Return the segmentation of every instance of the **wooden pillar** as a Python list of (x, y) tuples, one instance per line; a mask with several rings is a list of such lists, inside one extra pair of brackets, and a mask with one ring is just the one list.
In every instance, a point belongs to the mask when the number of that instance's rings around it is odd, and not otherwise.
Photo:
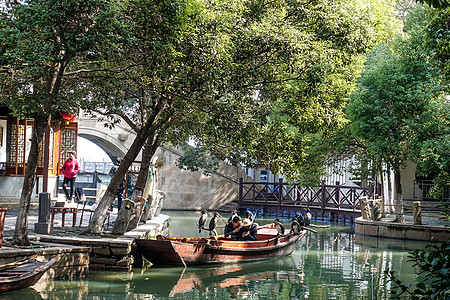
[(243, 207), (242, 206), (243, 198), (243, 178), (241, 178), (243, 177), (239, 178), (239, 191), (238, 198), (239, 208)]
[(335, 192), (335, 200), (337, 204), (338, 209), (340, 209), (340, 182), (338, 181), (335, 182), (336, 187)]
[(421, 203), (418, 201), (412, 203), (413, 205), (413, 216), (414, 224), (419, 225), (423, 224), (422, 223), (421, 210)]
[(283, 198), (283, 178), (279, 178), (278, 187), (278, 208), (281, 209), (282, 202)]
[(43, 150), (44, 148), (43, 163), (43, 193), (47, 193), (48, 191), (48, 177), (49, 159), (49, 155), (50, 135), (50, 119), (49, 122), (45, 130), (44, 139), (44, 143)]
[(326, 190), (325, 181), (322, 181), (321, 190), (321, 202), (322, 214), (324, 213), (326, 198)]

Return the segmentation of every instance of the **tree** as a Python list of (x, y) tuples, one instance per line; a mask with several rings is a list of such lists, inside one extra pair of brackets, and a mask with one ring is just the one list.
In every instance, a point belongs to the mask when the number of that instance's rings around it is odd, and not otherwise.
[(396, 194), (395, 199), (397, 205), (401, 207), (401, 184), (400, 171), (406, 161), (411, 155), (411, 149), (407, 147), (411, 125), (426, 109), (428, 103), (442, 92), (438, 70), (434, 68), (430, 61), (430, 56), (426, 49), (422, 47), (424, 24), (424, 10), (420, 9), (410, 12), (408, 22), (405, 26), (406, 36), (395, 41), (391, 48), (382, 44), (369, 54), (365, 70), (361, 77), (348, 105), (348, 115), (354, 135), (364, 140), (373, 161), (376, 165), (384, 164), (393, 170)]
[(20, 199), (20, 207), (13, 239), (14, 244), (28, 244), (27, 229), (31, 193), (34, 185), (40, 147), (45, 129), (56, 116), (60, 116), (62, 111), (75, 112), (78, 106), (78, 98), (83, 96), (82, 91), (74, 88), (74, 83), (66, 78), (77, 69), (77, 63), (82, 60), (99, 59), (98, 50), (108, 41), (112, 42), (111, 27), (113, 23), (114, 7), (110, 5), (112, 1), (95, 0), (79, 1), (42, 1), (30, 0), (28, 1), (6, 1), (6, 5), (0, 15), (0, 100), (8, 105), (15, 116), (22, 118), (34, 118), (34, 125), (26, 171)]
[(429, 8), (426, 36), (426, 45), (434, 51), (434, 58), (437, 63), (437, 66), (442, 70), (447, 82), (447, 91), (449, 90), (450, 74), (450, 29), (448, 24), (450, 23), (450, 8), (447, 1), (447, 6), (438, 7), (433, 9)]
[[(275, 170), (292, 171), (296, 161), (288, 156), (292, 149), (301, 150), (301, 145), (296, 145), (290, 137), (305, 125), (313, 131), (333, 123), (326, 121), (342, 108), (341, 96), (348, 92), (358, 64), (352, 57), (356, 54), (361, 54), (380, 37), (369, 33), (377, 18), (370, 18), (369, 8), (357, 7), (365, 14), (359, 19), (350, 18), (353, 1), (349, 1), (344, 14), (336, 4), (332, 6), (336, 23), (329, 27), (326, 21), (329, 17), (328, 0), (320, 3), (273, 1), (164, 1), (143, 1), (135, 0), (123, 2), (129, 33), (129, 43), (123, 45), (124, 51), (107, 62), (117, 68), (127, 65), (134, 65), (114, 78), (98, 81), (85, 78), (90, 94), (86, 107), (104, 107), (102, 114), (120, 116), (130, 124), (139, 135), (122, 162), (95, 214), (87, 232), (100, 233), (106, 211), (112, 202), (121, 178), (144, 144), (150, 149), (147, 157), (162, 143), (178, 144), (191, 138), (218, 158), (232, 158), (249, 162), (258, 158)], [(299, 122), (281, 122), (293, 114)], [(313, 19), (319, 20), (328, 30), (323, 30)], [(354, 34), (355, 30), (364, 34), (363, 40)], [(344, 89), (338, 88), (341, 82), (345, 82)], [(326, 97), (321, 96), (323, 91), (328, 92)], [(322, 105), (327, 108), (317, 110)], [(294, 141), (302, 141), (297, 136)], [(278, 116), (273, 111), (281, 112)]]
[(208, 176), (212, 174), (217, 170), (219, 165), (219, 161), (217, 157), (211, 156), (209, 152), (203, 148), (195, 147), (189, 145), (186, 143), (182, 145), (183, 154), (177, 162), (177, 166), (185, 170), (190, 170), (194, 172), (202, 169), (205, 176)]
[(418, 119), (418, 120), (411, 125), (411, 137), (408, 144), (412, 151), (412, 158), (418, 163), (416, 174), (424, 176), (433, 175), (433, 186), (430, 192), (430, 196), (440, 199), (447, 208), (444, 212), (448, 215), (448, 200), (444, 201), (445, 192), (448, 187), (450, 180), (450, 107), (447, 99), (443, 97), (431, 102), (427, 108)]
[[(285, 14), (282, 20), (269, 22), (272, 26), (289, 29), (288, 34), (277, 42), (297, 48), (285, 55), (285, 59), (280, 61), (277, 70), (278, 77), (254, 85), (256, 90), (255, 95), (266, 102), (257, 104), (261, 113), (239, 128), (239, 136), (230, 131), (224, 133), (215, 129), (221, 127), (224, 120), (236, 115), (245, 115), (240, 106), (235, 104), (234, 112), (226, 111), (227, 116), (223, 117), (221, 112), (217, 112), (211, 122), (215, 127), (209, 132), (205, 133), (198, 143), (204, 148), (215, 148), (210, 150), (221, 158), (228, 157), (250, 166), (256, 162), (267, 165), (273, 172), (282, 174), (304, 184), (315, 182), (323, 173), (323, 168), (315, 158), (321, 157), (311, 153), (308, 149), (315, 149), (314, 143), (343, 120), (342, 113), (346, 100), (361, 69), (361, 65), (365, 52), (379, 42), (389, 40), (398, 27), (390, 3), (386, 2), (374, 2), (367, 6), (355, 1), (344, 1), (337, 3), (330, 1), (302, 1), (276, 7), (276, 13), (272, 12), (273, 7), (264, 2), (251, 2), (252, 11), (261, 11), (275, 15)], [(241, 46), (249, 55), (258, 50), (258, 46), (251, 47)], [(239, 37), (258, 39), (249, 35), (254, 33), (247, 29), (244, 33), (239, 33)], [(264, 30), (269, 27), (267, 17), (263, 20)], [(224, 139), (231, 142), (223, 143)], [(258, 73), (261, 77), (266, 75)]]

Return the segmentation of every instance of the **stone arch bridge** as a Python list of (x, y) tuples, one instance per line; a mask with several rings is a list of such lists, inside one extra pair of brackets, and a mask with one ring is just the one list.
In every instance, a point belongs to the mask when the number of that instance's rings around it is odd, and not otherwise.
[[(178, 158), (182, 153), (179, 149), (163, 146), (158, 149), (156, 153), (159, 161), (164, 163), (158, 170), (157, 183), (157, 189), (167, 194), (164, 204), (164, 209), (191, 210), (198, 210), (202, 209), (213, 210), (223, 207), (230, 209), (234, 207), (232, 202), (237, 200), (239, 189), (239, 178), (243, 177), (246, 180), (251, 180), (241, 169), (225, 163), (221, 163), (218, 172), (210, 176), (205, 176), (201, 171), (193, 172), (179, 169), (175, 164)], [(105, 127), (103, 122), (82, 115), (79, 119), (78, 128), (78, 136), (86, 139), (96, 144), (114, 161), (116, 157), (125, 155), (132, 143), (135, 137), (135, 133), (129, 128), (125, 122), (118, 123), (112, 129)]]

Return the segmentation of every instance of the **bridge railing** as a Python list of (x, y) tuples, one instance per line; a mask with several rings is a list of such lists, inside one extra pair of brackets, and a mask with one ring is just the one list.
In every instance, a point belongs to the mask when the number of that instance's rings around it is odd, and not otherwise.
[(281, 179), (277, 182), (245, 182), (240, 177), (239, 186), (239, 194), (238, 203), (240, 207), (261, 207), (294, 210), (297, 208), (310, 208), (319, 209), (325, 211), (347, 211), (360, 212), (359, 197), (370, 195), (370, 188), (340, 185), (338, 181), (336, 185), (327, 185), (324, 183), (316, 187), (302, 187), (286, 183)]

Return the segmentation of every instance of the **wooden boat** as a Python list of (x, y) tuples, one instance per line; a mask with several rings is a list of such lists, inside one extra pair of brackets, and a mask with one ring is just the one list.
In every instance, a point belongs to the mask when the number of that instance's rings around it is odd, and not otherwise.
[(279, 236), (275, 228), (258, 228), (258, 241), (235, 241), (223, 239), (223, 236), (218, 237), (200, 238), (184, 238), (157, 236), (156, 240), (140, 239), (136, 239), (137, 246), (142, 255), (153, 264), (159, 266), (181, 266), (224, 263), (232, 263), (244, 261), (253, 261), (288, 255), (292, 253), (296, 245), (296, 242), (303, 237), (306, 231), (302, 230), (299, 234), (290, 234)]
[(38, 281), (46, 271), (52, 267), (58, 260), (54, 258), (47, 262), (40, 262), (33, 259), (26, 260), (13, 263), (6, 265), (0, 266), (0, 293), (15, 290), (26, 288), (31, 286), (38, 282)]

